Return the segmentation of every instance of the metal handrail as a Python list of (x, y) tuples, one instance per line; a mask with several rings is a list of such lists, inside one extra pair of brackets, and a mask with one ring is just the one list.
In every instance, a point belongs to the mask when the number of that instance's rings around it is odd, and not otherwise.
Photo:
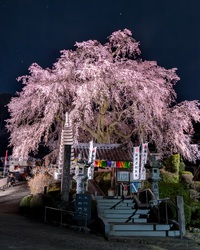
[[(177, 215), (178, 217), (178, 213), (179, 209), (175, 203), (171, 198), (164, 198), (156, 200), (158, 201), (158, 205), (164, 202), (165, 204), (165, 220), (167, 224), (169, 223), (168, 212), (167, 203), (168, 201), (172, 203), (171, 204), (175, 207)], [(159, 206), (158, 207), (158, 215), (160, 219), (160, 211)], [(176, 217), (177, 221), (178, 221), (178, 220)]]
[(109, 208), (112, 209), (116, 209), (114, 208), (125, 200), (123, 199), (121, 199), (121, 200), (111, 207)]
[(87, 214), (84, 214), (75, 212), (68, 210), (67, 210), (56, 208), (45, 206), (44, 222), (46, 223), (47, 221), (47, 209), (52, 210), (59, 211), (61, 212), (60, 223), (60, 227), (62, 227), (63, 223), (63, 213), (65, 213), (69, 214), (73, 216), (77, 215), (76, 214), (84, 217), (85, 218), (84, 223), (85, 221), (85, 229), (87, 226)]
[[(176, 214), (178, 215), (179, 208), (177, 206), (174, 201), (170, 198), (168, 198), (156, 199), (155, 196), (151, 190), (151, 189), (148, 188), (146, 189), (141, 190), (136, 193), (139, 201), (141, 200), (139, 198), (139, 194), (144, 192), (146, 193), (145, 198), (147, 204), (148, 202), (151, 206), (151, 202), (153, 206), (158, 206), (158, 210), (157, 214), (158, 222), (160, 222), (160, 213), (159, 204), (163, 202), (165, 203), (165, 218), (164, 218), (167, 224), (169, 223), (168, 212), (167, 203), (170, 202), (174, 206), (176, 210)], [(148, 200), (148, 195), (147, 197), (148, 192), (151, 195), (152, 199), (150, 200)], [(176, 217), (177, 223), (178, 221)], [(141, 203), (142, 205), (142, 202)]]
[(100, 192), (103, 196), (107, 196), (105, 194), (94, 180), (89, 180), (89, 182), (87, 183), (89, 183), (91, 187), (94, 192), (99, 191), (99, 194)]

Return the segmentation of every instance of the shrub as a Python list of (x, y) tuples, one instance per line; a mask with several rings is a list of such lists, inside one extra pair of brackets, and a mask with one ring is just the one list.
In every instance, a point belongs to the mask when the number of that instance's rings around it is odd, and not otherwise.
[(184, 170), (185, 172), (185, 163), (182, 161), (181, 160), (179, 167), (179, 171), (181, 174)]
[(28, 195), (24, 197), (23, 197), (19, 205), (19, 212), (24, 215), (27, 216), (31, 215), (30, 214), (30, 203), (33, 196), (34, 195)]
[(49, 184), (48, 192), (55, 191), (60, 191), (61, 189), (61, 181), (54, 181)]
[(49, 186), (53, 184), (54, 181), (53, 176), (47, 173), (45, 173), (39, 172), (41, 173), (36, 174), (33, 178), (28, 181), (28, 185), (30, 189), (31, 194), (36, 194), (45, 192), (44, 191), (45, 187), (49, 188)]
[(49, 190), (47, 194), (52, 197), (55, 201), (55, 202), (60, 201), (61, 201), (61, 194), (60, 190), (50, 190), (50, 192)]
[(175, 154), (171, 156), (165, 159), (164, 158), (163, 164), (165, 167), (166, 171), (173, 173), (178, 173), (180, 168), (181, 158), (180, 160), (180, 156), (179, 154)]
[(193, 177), (193, 173), (189, 171), (182, 171), (181, 175), (188, 175), (192, 177)]
[(200, 194), (197, 190), (193, 189), (191, 189), (189, 190), (189, 194), (191, 198), (191, 199), (198, 202), (200, 198)]
[(189, 228), (191, 223), (191, 218), (192, 210), (190, 206), (186, 204), (184, 204), (184, 208), (185, 222), (186, 228)]
[(191, 172), (187, 171), (183, 171), (181, 174), (181, 181), (182, 181), (190, 185), (194, 184), (193, 183), (193, 174)]
[(46, 206), (55, 207), (55, 202), (53, 198), (50, 195), (46, 194), (36, 194), (35, 196), (34, 194), (30, 202), (30, 214), (32, 217), (41, 218), (39, 219), (44, 218), (45, 205)]
[(23, 197), (20, 203), (20, 207), (29, 207), (30, 206), (30, 202), (33, 196), (34, 195), (28, 195), (24, 197)]
[(193, 183), (193, 187), (196, 191), (200, 192), (200, 181), (194, 181)]
[(161, 169), (160, 172), (161, 177), (163, 182), (170, 183), (178, 183), (179, 181), (179, 175), (176, 173), (172, 173), (167, 171), (163, 169)]
[(196, 227), (200, 228), (200, 202), (193, 202), (191, 208), (191, 219), (190, 226), (192, 227)]
[(162, 181), (160, 182), (159, 183), (159, 188), (160, 198), (166, 198), (166, 197), (170, 198), (175, 201), (175, 197), (179, 195), (184, 197), (184, 202), (186, 202), (190, 203), (191, 201), (190, 197), (189, 196), (189, 190), (188, 186), (184, 183), (167, 183)]

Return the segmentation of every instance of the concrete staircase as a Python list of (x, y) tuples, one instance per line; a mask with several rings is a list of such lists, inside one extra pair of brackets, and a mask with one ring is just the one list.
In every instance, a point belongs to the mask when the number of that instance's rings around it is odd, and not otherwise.
[(104, 227), (104, 232), (107, 237), (112, 236), (121, 236), (125, 237), (136, 236), (159, 236), (164, 237), (168, 236), (175, 237), (180, 236), (180, 231), (177, 229), (173, 229), (174, 227), (173, 223), (169, 224), (162, 224), (150, 221), (149, 219), (150, 213), (150, 208), (141, 208), (137, 209), (135, 202), (131, 199), (121, 199), (121, 197), (112, 197), (94, 196), (95, 201), (96, 199), (97, 205), (98, 217), (99, 217)]

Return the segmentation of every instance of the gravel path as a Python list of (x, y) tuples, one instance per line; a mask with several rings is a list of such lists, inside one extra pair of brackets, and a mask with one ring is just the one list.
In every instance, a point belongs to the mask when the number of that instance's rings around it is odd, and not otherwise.
[(26, 183), (21, 183), (17, 186), (8, 188), (4, 191), (0, 191), (0, 250), (8, 249), (31, 250), (73, 250), (77, 249), (84, 250), (124, 250), (134, 250), (138, 249), (157, 250), (189, 249), (193, 250), (200, 249), (200, 246), (193, 241), (186, 238), (182, 239), (166, 238), (145, 238), (147, 237), (139, 238), (113, 238), (106, 240), (102, 237), (97, 236), (88, 232), (81, 232), (58, 227), (29, 219), (18, 214), (18, 208), (21, 198), (30, 193), (29, 192)]

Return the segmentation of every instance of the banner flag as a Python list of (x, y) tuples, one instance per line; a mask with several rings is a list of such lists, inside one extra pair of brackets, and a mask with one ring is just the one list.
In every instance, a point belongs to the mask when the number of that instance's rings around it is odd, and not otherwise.
[(140, 176), (139, 177), (140, 171), (139, 172), (140, 168), (140, 147), (138, 146), (136, 147), (134, 147), (133, 150), (133, 180), (139, 180)]
[(95, 146), (92, 150), (92, 155), (91, 160), (92, 164), (96, 159), (97, 146), (96, 148)]
[(5, 177), (6, 172), (6, 168), (8, 157), (8, 150), (6, 150), (6, 152), (4, 160), (4, 167), (3, 174)]
[(145, 164), (147, 163), (148, 151), (148, 143), (144, 143), (142, 144), (141, 157), (141, 161), (140, 176), (140, 180), (146, 180), (146, 171)]
[(88, 159), (88, 163), (91, 163), (92, 162), (92, 158), (93, 144), (93, 140), (89, 142), (89, 150)]
[(93, 141), (90, 141), (89, 149), (89, 153), (88, 162), (89, 163), (91, 164), (89, 168), (88, 169), (87, 173), (89, 181), (91, 179), (93, 179), (94, 173), (94, 162), (96, 159), (96, 155), (97, 147), (93, 147)]

